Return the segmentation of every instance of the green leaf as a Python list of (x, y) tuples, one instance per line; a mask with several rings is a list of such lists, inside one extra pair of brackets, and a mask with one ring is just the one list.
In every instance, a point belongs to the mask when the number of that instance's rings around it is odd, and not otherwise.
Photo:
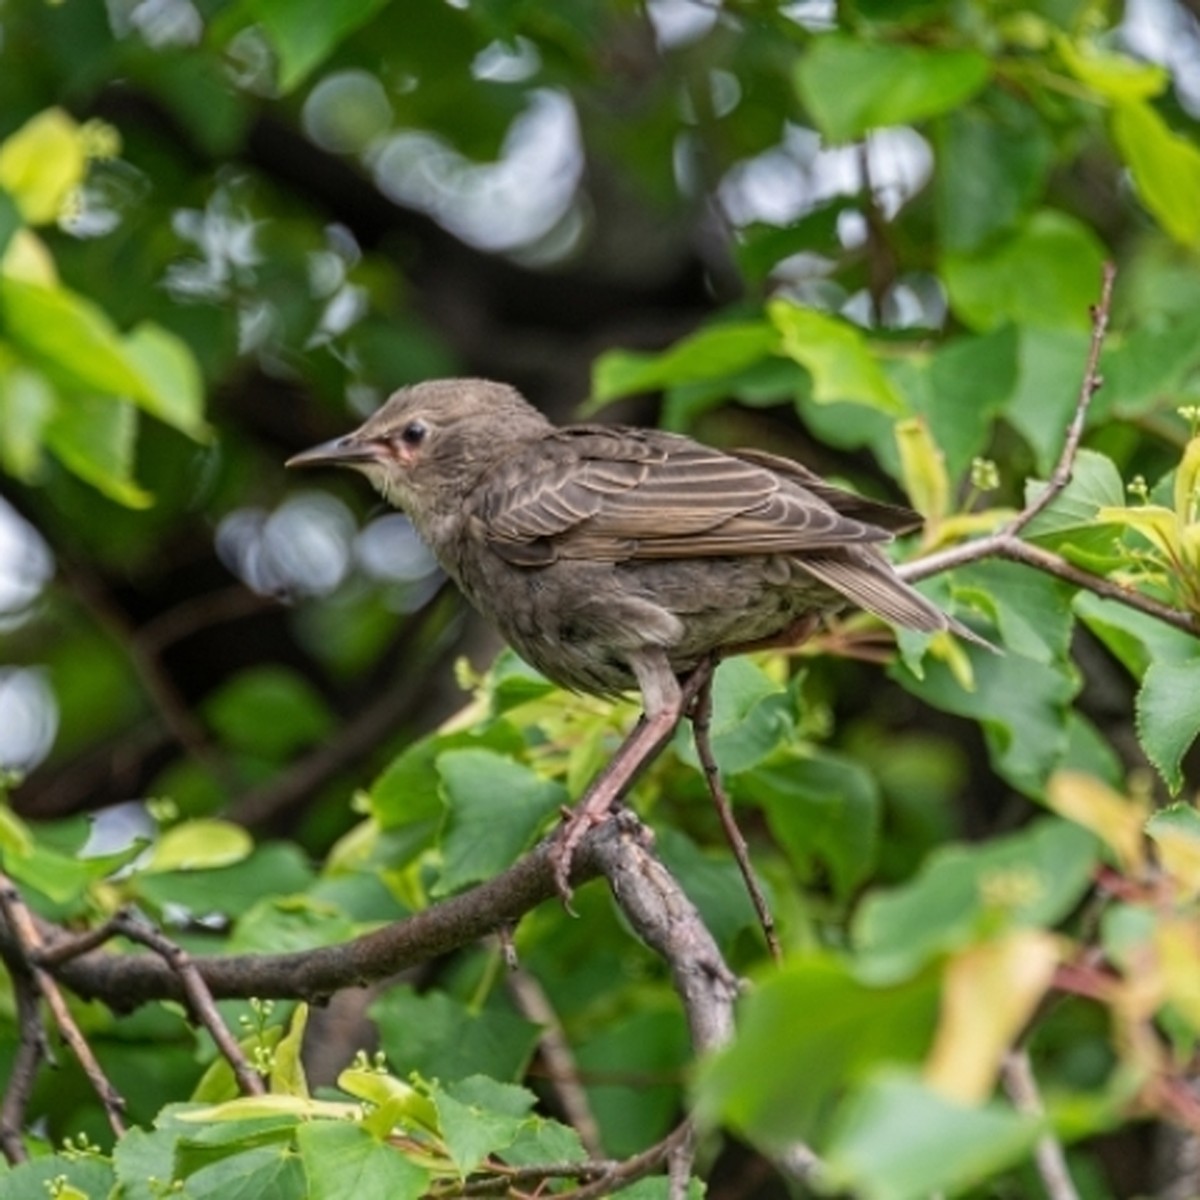
[(1043, 120), (1032, 106), (998, 89), (991, 90), (983, 102), (952, 110), (938, 126), (936, 141), (938, 167), (933, 178), (936, 208), (944, 250), (953, 253), (973, 253), (997, 236), (1011, 230), (1041, 195), (1054, 155), (1054, 146)]
[(515, 1141), (524, 1122), (523, 1114), (515, 1116), (506, 1112), (497, 1112), (475, 1103), (463, 1102), (447, 1091), (439, 1090), (432, 1095), (438, 1111), (440, 1129), (451, 1159), (462, 1178), (476, 1170), (490, 1154), (501, 1152)]
[(307, 1200), (304, 1174), (300, 1161), (289, 1148), (279, 1145), (252, 1148), (243, 1153), (229, 1156), (187, 1175), (185, 1193), (189, 1200), (258, 1200), (268, 1195), (275, 1200)]
[(336, 906), (305, 895), (301, 896), (268, 896), (258, 901), (239, 917), (235, 931), (228, 944), (228, 953), (273, 953), (296, 952), (347, 941), (360, 931), (355, 922)]
[(66, 905), (79, 897), (91, 883), (107, 878), (136, 859), (146, 847), (147, 841), (139, 836), (118, 851), (99, 855), (82, 856), (77, 849), (72, 853), (67, 845), (47, 845), (48, 831), (43, 825), (39, 832), (39, 839), (22, 844), (19, 830), (12, 825), (13, 817), (9, 814), (8, 826), (9, 842), (0, 852), (7, 869), (20, 882), (36, 889), (56, 903)]
[(889, 1074), (874, 1080), (847, 1104), (840, 1117), (838, 1130), (825, 1153), (828, 1184), (833, 1190), (850, 1192), (870, 1200), (912, 1200), (962, 1190), (1026, 1159), (1043, 1129), (1040, 1119), (1018, 1114), (998, 1103), (972, 1107), (952, 1103), (909, 1075)]
[(598, 358), (593, 369), (592, 398), (584, 408), (585, 413), (593, 412), (614, 399), (688, 382), (720, 378), (740, 371), (777, 351), (779, 340), (777, 332), (762, 320), (718, 324), (702, 330), (682, 340), (664, 353), (651, 354), (611, 350)]
[(4, 187), (0, 185), (0, 264), (4, 259), (5, 253), (13, 236), (22, 225), (22, 216), (15, 198)]
[[(175, 1129), (144, 1130), (135, 1126), (117, 1141), (113, 1150), (113, 1162), (122, 1200), (161, 1200), (162, 1184), (173, 1181), (175, 1146), (180, 1133)], [(159, 1181), (157, 1188), (151, 1181)]]
[[(1124, 483), (1116, 466), (1106, 455), (1087, 449), (1081, 449), (1076, 456), (1068, 484), (1042, 512), (1026, 527), (1025, 535), (1056, 548), (1069, 545), (1098, 554), (1110, 549), (1116, 533), (1114, 527), (1097, 522), (1097, 513), (1104, 508), (1123, 506), (1126, 498)], [(1027, 481), (1025, 499), (1027, 504), (1035, 500), (1048, 485), (1043, 480)]]
[(96, 303), (64, 288), (43, 286), (0, 276), (0, 291), (4, 328), (14, 344), (40, 362), (48, 372), (53, 371), (75, 386), (133, 399), (144, 392), (140, 374), (128, 360), (120, 334), (108, 316)]
[(145, 508), (153, 503), (153, 497), (137, 485), (132, 478), (138, 412), (131, 404), (102, 396), (77, 395), (61, 401), (44, 429), (47, 447), (67, 468), (111, 499), (129, 508)]
[(371, 1006), (370, 1015), (378, 1026), (382, 1046), (391, 1062), (404, 1064), (405, 1070), (446, 1083), (482, 1073), (502, 1081), (521, 1078), (540, 1035), (539, 1027), (499, 1008), (476, 1011), (440, 991), (418, 996), (407, 986), (392, 988)]
[(315, 743), (330, 733), (334, 727), (334, 717), (315, 688), (297, 672), (277, 666), (261, 666), (246, 670), (235, 676), (205, 701), (203, 708), (205, 718), (222, 743), (234, 749), (254, 754), (276, 763), (285, 761), (299, 750)]
[(517, 1138), (505, 1151), (504, 1162), (514, 1166), (532, 1165), (536, 1164), (577, 1162), (585, 1160), (588, 1156), (575, 1129), (556, 1121), (533, 1116), (525, 1121)]
[(777, 972), (762, 979), (741, 1006), (738, 1033), (733, 1043), (700, 1065), (695, 1097), (697, 1118), (706, 1125), (728, 1124), (748, 1141), (775, 1152), (798, 1140), (812, 1141), (826, 1125), (837, 1098), (867, 1074), (885, 1064), (917, 1063), (930, 1046), (937, 1018), (938, 986), (933, 976), (923, 976), (892, 987), (871, 986), (855, 978), (848, 966), (830, 957), (811, 956), (786, 962)]
[(240, 915), (261, 897), (276, 894), (286, 895), (304, 891), (313, 881), (313, 872), (301, 850), (293, 844), (273, 843), (257, 847), (252, 854), (233, 865), (214, 869), (134, 874), (128, 885), (139, 896), (157, 906), (170, 905), (182, 907), (198, 915), (213, 913)]
[(368, 22), (384, 4), (386, 0), (248, 0), (248, 10), (263, 26), (279, 57), (279, 89), (284, 93), (292, 91), (310, 72), (324, 61), (346, 37)]
[[(445, 811), (436, 764), (439, 755), (454, 749), (473, 748), (488, 750), (507, 756), (515, 755), (523, 748), (523, 740), (513, 725), (503, 720), (490, 722), (483, 730), (464, 730), (449, 734), (434, 734), (411, 744), (386, 767), (370, 788), (370, 810), (384, 830), (403, 830), (405, 834), (404, 847), (411, 847), (411, 853), (416, 853), (428, 845), (444, 820)], [(406, 859), (396, 859), (396, 865), (402, 865)]]
[(102, 1200), (110, 1195), (115, 1181), (113, 1169), (107, 1161), (99, 1158), (54, 1154), (32, 1159), (5, 1172), (0, 1168), (0, 1194), (6, 1200), (51, 1200), (60, 1193), (52, 1190), (57, 1180), (65, 1181), (66, 1186), (75, 1189), (74, 1195), (89, 1200)]
[(1013, 653), (998, 655), (969, 649), (975, 688), (967, 692), (944, 662), (926, 659), (923, 679), (919, 679), (906, 669), (894, 664), (888, 671), (905, 689), (935, 707), (978, 721), (983, 726), (992, 763), (1003, 777), (1028, 795), (1039, 796), (1050, 773), (1059, 763), (1067, 748), (1066, 723), (1069, 704), (1079, 689), (1079, 681), (1070, 665), (1040, 663)]
[(1018, 338), (1015, 327), (1005, 326), (982, 336), (960, 336), (939, 347), (928, 365), (928, 399), (923, 405), (914, 402), (914, 408), (923, 409), (946, 460), (947, 469), (954, 478), (967, 470), (973, 458), (984, 451), (996, 416), (1003, 412), (1017, 382)]
[[(657, 854), (699, 911), (703, 923), (721, 946), (728, 947), (742, 930), (757, 927), (757, 920), (741, 874), (728, 852), (702, 848), (683, 833), (669, 827), (655, 829)], [(769, 905), (776, 895), (768, 882), (762, 881)]]
[(956, 598), (973, 600), (975, 607), (991, 614), (999, 630), (1004, 648), (1041, 664), (1063, 663), (1068, 659), (1074, 623), (1070, 602), (1072, 591), (1070, 586), (1021, 564), (993, 560), (973, 564), (955, 575), (953, 590)]
[(730, 783), (738, 801), (755, 803), (764, 809), (771, 832), (803, 880), (811, 883), (817, 862), (828, 868), (835, 894), (844, 899), (869, 875), (878, 854), (881, 819), (881, 799), (873, 776), (858, 763), (829, 753), (815, 752), (805, 755), (796, 754), (754, 770)]
[(839, 318), (777, 299), (767, 304), (768, 316), (781, 335), (783, 352), (810, 372), (813, 380), (812, 399), (819, 403), (850, 402), (871, 407), (891, 416), (907, 415), (907, 407), (903, 398), (884, 372), (860, 330)]
[[(710, 740), (715, 758), (724, 775), (731, 776), (755, 766), (776, 749), (793, 732), (795, 721), (791, 700), (784, 687), (770, 678), (763, 670), (744, 656), (723, 661), (716, 672), (713, 688), (713, 709), (710, 727)], [(675, 745), (681, 759), (699, 770), (699, 764), (690, 723), (677, 734)]]
[(1002, 928), (1025, 926), (1052, 926), (1070, 912), (1088, 888), (1097, 860), (1097, 840), (1073, 822), (1042, 817), (1025, 831), (981, 846), (946, 846), (932, 853), (915, 879), (902, 887), (870, 894), (856, 912), (852, 933), (863, 977), (886, 983), (909, 976), (935, 956), (958, 950)]
[(308, 1187), (307, 1197), (311, 1200), (417, 1200), (427, 1194), (430, 1178), (428, 1170), (412, 1162), (395, 1146), (380, 1142), (356, 1122), (313, 1121), (299, 1126), (296, 1137)]
[(1191, 247), (1200, 243), (1200, 206), (1195, 202), (1200, 190), (1200, 150), (1192, 140), (1171, 130), (1151, 105), (1140, 100), (1128, 100), (1114, 105), (1111, 121), (1113, 139), (1122, 157), (1128, 165), (1138, 192), (1145, 206), (1167, 233), (1178, 242)]
[(34, 482), (42, 463), (42, 451), (46, 428), (55, 409), (56, 399), (52, 386), (40, 372), (23, 366), (16, 365), (6, 370), (0, 365), (0, 458), (6, 471), (26, 483)]
[(1075, 78), (1086, 84), (1106, 99), (1124, 102), (1149, 99), (1162, 93), (1170, 83), (1170, 73), (1165, 67), (1137, 59), (1127, 55), (1099, 49), (1095, 44), (1087, 42), (1074, 43), (1061, 34), (1054, 39), (1055, 47), (1064, 64)]
[(442, 845), (444, 859), (442, 873), (434, 890), (437, 895), (447, 895), (473, 882), (491, 877), (510, 865), (528, 845), (546, 818), (569, 800), (565, 789), (557, 782), (545, 780), (525, 766), (485, 749), (449, 750), (438, 757), (436, 765), (443, 784), (448, 814)]
[(1153, 662), (1178, 663), (1200, 656), (1200, 644), (1192, 635), (1162, 623), (1150, 615), (1133, 610), (1115, 600), (1103, 599), (1091, 593), (1082, 592), (1075, 597), (1074, 608), (1089, 629), (1122, 664), (1134, 679), (1142, 680)]
[(143, 873), (154, 873), (208, 869), (226, 867), (245, 860), (254, 849), (254, 841), (244, 828), (225, 821), (201, 819), (183, 822), (166, 830), (154, 844), (148, 863), (139, 868)]
[(199, 367), (187, 344), (163, 328), (150, 322), (143, 322), (134, 328), (124, 340), (125, 357), (141, 375), (142, 387), (138, 394), (140, 406), (147, 412), (198, 441), (211, 439), (211, 431), (203, 421), (204, 387)]
[(956, 109), (985, 85), (991, 73), (990, 59), (975, 51), (938, 51), (904, 45), (866, 42), (835, 33), (815, 38), (795, 70), (799, 94), (819, 131), (832, 142), (849, 141), (877, 127), (910, 124)]
[(587, 1098), (600, 1126), (602, 1141), (609, 1153), (622, 1157), (636, 1153), (674, 1126), (681, 1102), (679, 1082), (690, 1063), (687, 1029), (674, 996), (665, 988), (653, 990), (642, 988), (622, 1004), (619, 993), (608, 993), (621, 1007), (615, 1016), (596, 1015), (604, 1022), (597, 1032), (594, 1027), (575, 1043), (576, 1059), (587, 1085)]
[(1147, 756), (1163, 778), (1172, 794), (1178, 793), (1183, 785), (1182, 758), (1200, 731), (1200, 710), (1195, 701), (1200, 692), (1200, 659), (1194, 658), (1183, 662), (1155, 661), (1150, 663), (1136, 699), (1137, 729), (1140, 742)]
[(1054, 210), (1041, 210), (1014, 236), (972, 256), (950, 252), (943, 258), (942, 271), (953, 311), (967, 324), (979, 330), (993, 329), (1008, 321), (1045, 329), (1087, 329), (1090, 325), (1089, 307), (1099, 296), (1105, 251), (1094, 232), (1075, 218)]
[(144, 322), (125, 338), (97, 304), (67, 289), (0, 277), (0, 304), (4, 327), (14, 345), (67, 387), (91, 391), (134, 402), (150, 414), (200, 441), (210, 436), (203, 420), (203, 383), (192, 352), (179, 338), (153, 323)]

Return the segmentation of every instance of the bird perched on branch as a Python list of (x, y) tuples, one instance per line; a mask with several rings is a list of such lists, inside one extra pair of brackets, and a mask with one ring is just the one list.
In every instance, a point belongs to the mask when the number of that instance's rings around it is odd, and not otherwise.
[[(681, 680), (708, 661), (750, 649), (796, 642), (824, 615), (854, 605), (899, 626), (924, 631), (946, 630), (980, 640), (898, 577), (879, 546), (921, 522), (917, 513), (838, 489), (794, 461), (755, 450), (719, 451), (683, 436), (651, 429), (587, 425), (557, 428), (510, 386), (482, 380), (453, 378), (400, 389), (356, 431), (290, 458), (288, 466), (345, 466), (360, 470), (389, 502), (406, 512), (449, 576), (527, 662), (564, 688), (604, 696), (639, 688), (646, 715), (633, 756), (664, 738), (681, 717)], [(606, 774), (612, 795), (588, 796), (592, 819), (601, 815), (629, 780), (612, 782), (616, 759)]]

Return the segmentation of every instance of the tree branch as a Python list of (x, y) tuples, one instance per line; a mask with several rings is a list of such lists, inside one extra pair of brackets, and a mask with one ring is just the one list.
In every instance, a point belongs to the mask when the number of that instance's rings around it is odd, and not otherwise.
[[(1004, 1087), (1018, 1112), (1044, 1117), (1044, 1108), (1027, 1051), (1022, 1047), (1010, 1051), (1003, 1061), (1001, 1074)], [(1050, 1200), (1079, 1200), (1078, 1194), (1070, 1174), (1062, 1146), (1053, 1132), (1046, 1132), (1039, 1138), (1035, 1147), (1035, 1162)]]
[[(114, 1134), (121, 1136), (125, 1130), (124, 1119), (125, 1101), (107, 1078), (72, 1015), (53, 975), (37, 962), (43, 935), (12, 880), (0, 872), (0, 908), (8, 936), (0, 951), (7, 962), (19, 964), (13, 972), (14, 978), (24, 969), (50, 1009), (61, 1036), (71, 1049), (100, 1100)], [(27, 1052), (22, 1061), (27, 1063), (31, 1052)]]
[(507, 988), (522, 1016), (541, 1027), (539, 1049), (546, 1071), (546, 1076), (568, 1122), (576, 1131), (584, 1148), (593, 1160), (602, 1159), (604, 1151), (599, 1125), (591, 1109), (575, 1058), (558, 1015), (538, 980), (518, 964), (505, 975)]
[(30, 971), (21, 964), (9, 962), (14, 992), (19, 1042), (0, 1109), (0, 1149), (11, 1166), (29, 1159), (22, 1136), (27, 1108), (39, 1066), (48, 1053), (46, 1039), (39, 1008), (39, 993)]
[(247, 1095), (263, 1095), (266, 1089), (261, 1076), (250, 1067), (238, 1043), (218, 1013), (211, 993), (195, 961), (183, 949), (160, 932), (130, 913), (121, 913), (112, 921), (113, 931), (152, 950), (177, 974), (186, 995), (188, 1007), (194, 1021), (204, 1027), (231, 1068), (242, 1092)]

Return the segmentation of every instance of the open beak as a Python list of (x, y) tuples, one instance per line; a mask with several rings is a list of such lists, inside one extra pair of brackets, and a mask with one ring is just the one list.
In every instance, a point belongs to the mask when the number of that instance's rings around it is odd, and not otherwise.
[(351, 434), (325, 442), (290, 457), (285, 463), (285, 467), (355, 466), (380, 460), (382, 447), (373, 441), (362, 441)]

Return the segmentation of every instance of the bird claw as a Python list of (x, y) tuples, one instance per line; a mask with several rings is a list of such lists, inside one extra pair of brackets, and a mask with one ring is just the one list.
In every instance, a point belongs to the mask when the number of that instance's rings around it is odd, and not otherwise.
[(575, 853), (586, 834), (606, 821), (610, 815), (610, 809), (597, 813), (585, 799), (576, 809), (562, 807), (563, 824), (558, 837), (550, 848), (549, 854), (555, 888), (568, 915), (579, 916), (571, 903), (573, 895), (570, 878)]

